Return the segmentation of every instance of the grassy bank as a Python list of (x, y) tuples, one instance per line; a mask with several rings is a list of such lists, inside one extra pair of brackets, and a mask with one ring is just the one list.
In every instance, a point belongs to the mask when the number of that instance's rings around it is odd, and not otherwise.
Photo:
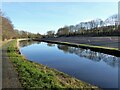
[(59, 88), (57, 89), (62, 88), (84, 88), (94, 89), (98, 88), (89, 84), (74, 78), (68, 75), (58, 71), (54, 69), (49, 68), (40, 64), (39, 64), (29, 61), (19, 54), (19, 51), (17, 47), (16, 46), (16, 40), (15, 40), (13, 41), (12, 41), (10, 46), (9, 46), (7, 51), (11, 61), (12, 61), (12, 62), (18, 73), (20, 82), (24, 88), (32, 88), (30, 87), (35, 88)]

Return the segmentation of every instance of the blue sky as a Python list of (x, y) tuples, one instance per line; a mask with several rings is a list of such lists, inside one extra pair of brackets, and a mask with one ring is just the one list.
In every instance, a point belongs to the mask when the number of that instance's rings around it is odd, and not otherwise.
[(57, 29), (66, 25), (74, 25), (84, 21), (88, 21), (93, 19), (100, 18), (104, 20), (105, 19), (112, 15), (117, 13), (118, 11), (118, 7), (117, 2), (73, 2), (75, 3), (71, 2), (34, 2), (3, 2), (2, 5), (2, 9), (6, 16), (9, 17), (14, 25), (15, 28), (21, 30), (29, 31), (29, 32), (45, 34), (48, 30), (55, 30), (55, 31), (59, 30)]

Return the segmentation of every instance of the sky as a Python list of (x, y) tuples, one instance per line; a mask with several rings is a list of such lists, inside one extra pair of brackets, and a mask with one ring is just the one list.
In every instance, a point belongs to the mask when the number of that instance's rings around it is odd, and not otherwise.
[(2, 10), (4, 13), (6, 17), (10, 18), (13, 24), (15, 29), (28, 31), (33, 33), (37, 33), (46, 34), (47, 31), (52, 30), (57, 31), (60, 27), (64, 27), (66, 25), (75, 25), (81, 22), (93, 20), (92, 19), (100, 18), (104, 20), (110, 16), (118, 13), (118, 3), (116, 2), (3, 2), (2, 5)]

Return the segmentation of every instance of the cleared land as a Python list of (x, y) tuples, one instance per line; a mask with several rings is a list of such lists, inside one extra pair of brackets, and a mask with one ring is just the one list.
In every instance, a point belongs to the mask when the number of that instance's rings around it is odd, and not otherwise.
[(120, 37), (85, 37), (76, 36), (72, 37), (66, 37), (52, 38), (43, 39), (46, 40), (58, 41), (63, 42), (67, 42), (81, 44), (86, 44), (90, 45), (101, 46), (115, 48), (119, 48), (120, 43), (119, 39), (120, 41)]

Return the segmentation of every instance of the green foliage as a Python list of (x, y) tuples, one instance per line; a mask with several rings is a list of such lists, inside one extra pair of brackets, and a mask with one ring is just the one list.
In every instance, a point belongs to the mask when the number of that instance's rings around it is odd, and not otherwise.
[(11, 44), (8, 48), (8, 54), (10, 58), (10, 59), (14, 65), (14, 66), (16, 69), (18, 73), (19, 77), (19, 79), (23, 87), (26, 88), (30, 89), (31, 88), (53, 88), (57, 89), (64, 88), (80, 88), (82, 89), (87, 88), (92, 89), (96, 89), (97, 87), (91, 85), (76, 79), (69, 76), (65, 74), (54, 69), (49, 68), (40, 64), (35, 63), (27, 60), (22, 56), (19, 54), (17, 53), (19, 53), (17, 48), (16, 47), (16, 41), (12, 41), (14, 42), (11, 42)]

